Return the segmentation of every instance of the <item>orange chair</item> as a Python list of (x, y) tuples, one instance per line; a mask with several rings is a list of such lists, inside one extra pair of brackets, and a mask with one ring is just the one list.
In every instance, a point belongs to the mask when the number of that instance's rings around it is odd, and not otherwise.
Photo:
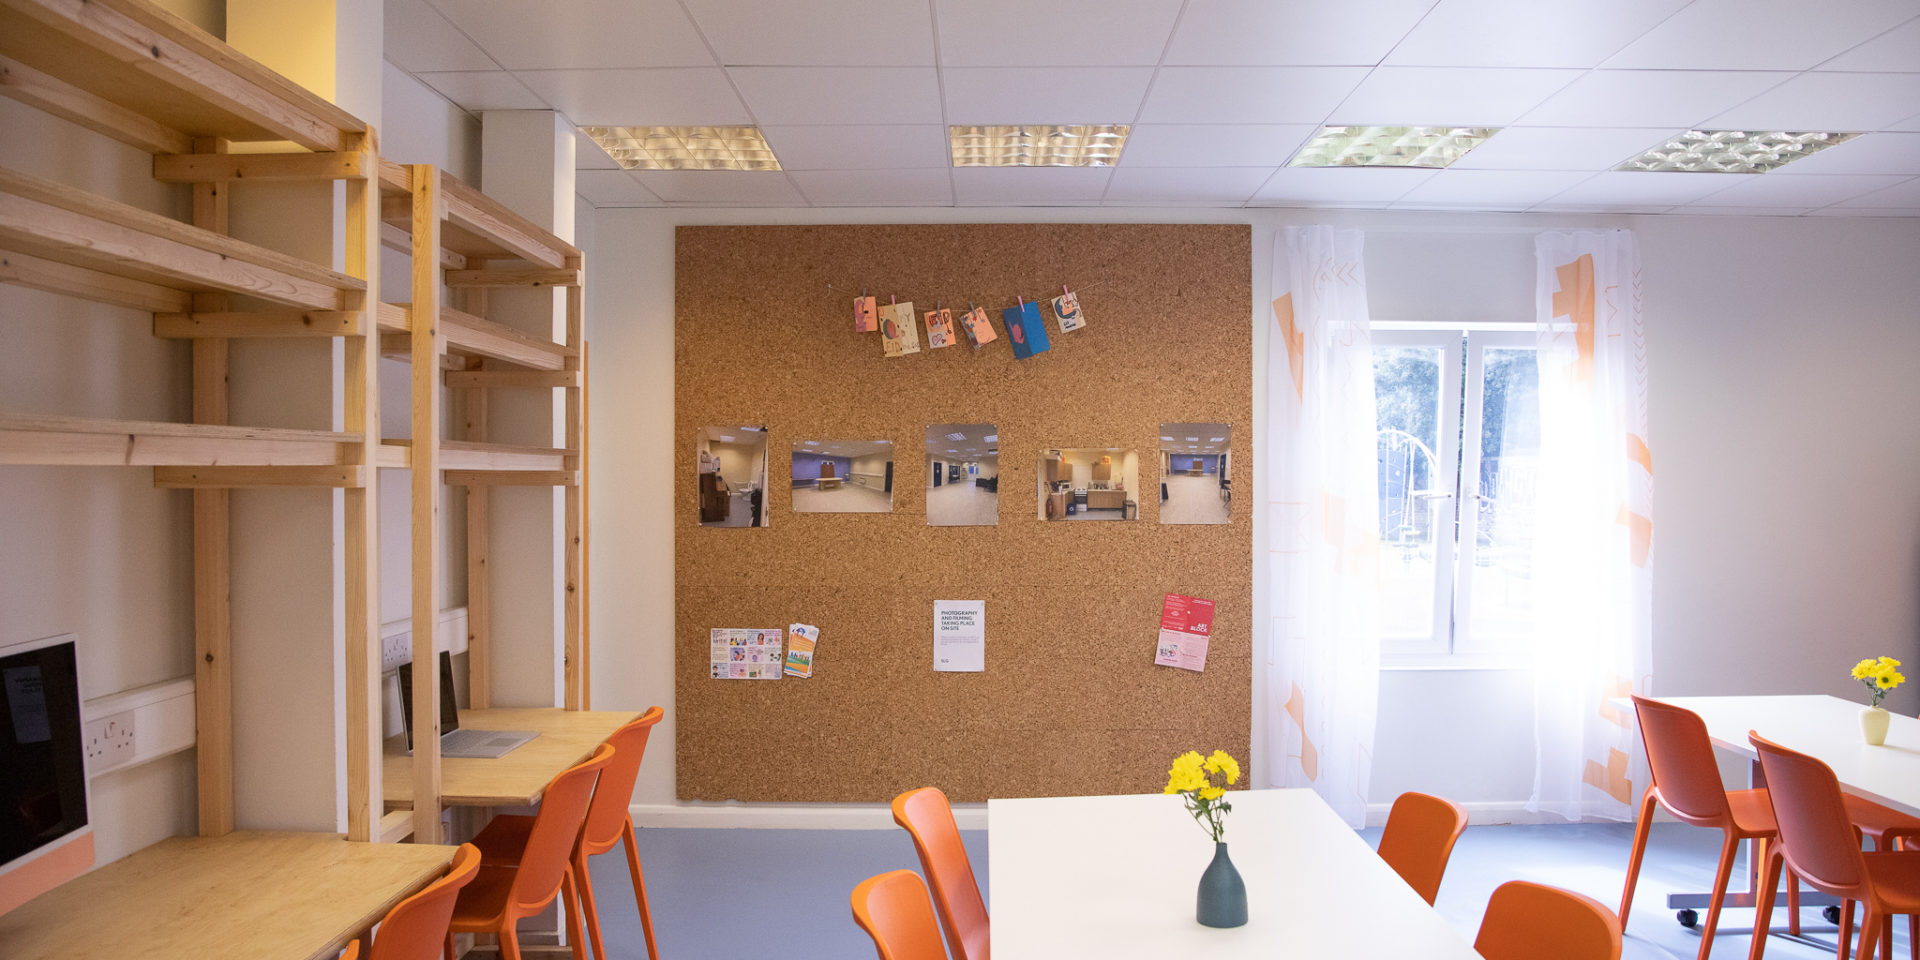
[(855, 920), (873, 939), (880, 960), (947, 960), (939, 928), (929, 904), (927, 888), (911, 870), (897, 870), (870, 878), (860, 883), (851, 894), (851, 906)]
[(1618, 960), (1622, 953), (1622, 925), (1616, 916), (1600, 902), (1571, 891), (1523, 881), (1512, 881), (1497, 888), (1490, 899), (1474, 948), (1486, 960)]
[[(388, 911), (372, 939), (368, 960), (435, 960), (447, 938), (450, 918), (460, 891), (473, 881), (480, 867), (480, 851), (471, 844), (463, 844), (456, 850), (446, 873), (419, 892), (403, 900)], [(341, 960), (353, 960), (348, 955)]]
[[(662, 707), (654, 706), (641, 716), (618, 729), (605, 742), (614, 748), (614, 758), (601, 773), (570, 860), (578, 883), (582, 913), (596, 960), (606, 959), (587, 858), (610, 851), (624, 843), (649, 959), (659, 959), (629, 805), (651, 730), (663, 717)], [(486, 865), (515, 866), (521, 862), (536, 816), (504, 815), (494, 817), (474, 839)]]
[(596, 779), (615, 754), (615, 748), (603, 743), (589, 759), (558, 774), (545, 788), (518, 866), (482, 866), (473, 882), (460, 892), (445, 942), (447, 959), (453, 958), (452, 933), (488, 933), (498, 935), (502, 960), (520, 960), (516, 928), (518, 920), (536, 914), (564, 893), (569, 940), (575, 960), (584, 960), (584, 946), (576, 904), (574, 870), (570, 855), (581, 832)]
[(1434, 903), (1452, 850), (1468, 823), (1468, 813), (1457, 804), (1442, 798), (1409, 791), (1396, 798), (1379, 842), (1378, 855), (1390, 866), (1430, 905)]
[(357, 960), (360, 949), (360, 942), (356, 939), (348, 943), (346, 947), (339, 956), (337, 960)]
[(990, 921), (946, 796), (938, 788), (926, 787), (900, 794), (892, 801), (893, 819), (910, 833), (923, 868), (932, 885), (934, 903), (946, 932), (953, 960), (990, 960)]
[(1920, 865), (1920, 852), (1880, 850), (1863, 853), (1849, 803), (1831, 769), (1818, 759), (1781, 746), (1749, 732), (1769, 787), (1771, 805), (1779, 826), (1779, 841), (1770, 853), (1763, 876), (1750, 960), (1761, 959), (1770, 927), (1772, 902), (1783, 868), (1789, 868), (1812, 888), (1844, 900), (1839, 956), (1844, 957), (1851, 934), (1852, 900), (1865, 904), (1857, 956), (1865, 960), (1880, 946), (1883, 956), (1890, 951), (1892, 915), (1908, 914), (1913, 958), (1920, 960)]

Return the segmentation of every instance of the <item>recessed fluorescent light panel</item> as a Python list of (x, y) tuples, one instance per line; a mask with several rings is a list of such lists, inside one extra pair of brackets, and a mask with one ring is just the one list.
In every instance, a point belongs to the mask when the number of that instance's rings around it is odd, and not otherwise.
[(625, 170), (669, 170), (778, 171), (781, 166), (759, 130), (751, 126), (587, 126), (580, 128)]
[(1498, 128), (1430, 127), (1425, 126), (1327, 126), (1296, 154), (1289, 166), (1298, 167), (1397, 167), (1446, 168), (1497, 132)]
[(1089, 167), (1112, 166), (1118, 159), (1130, 129), (1129, 125), (1025, 125), (1003, 126), (950, 126), (951, 163), (956, 167), (1007, 166), (1048, 166)]
[(1856, 137), (1857, 133), (1809, 132), (1718, 131), (1691, 130), (1667, 140), (1616, 167), (1617, 172), (1763, 173)]

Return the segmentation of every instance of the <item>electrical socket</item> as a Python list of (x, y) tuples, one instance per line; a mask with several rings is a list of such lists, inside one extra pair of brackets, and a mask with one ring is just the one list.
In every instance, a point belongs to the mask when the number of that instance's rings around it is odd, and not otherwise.
[(382, 672), (395, 671), (400, 665), (410, 662), (412, 655), (410, 631), (382, 638), (381, 646), (382, 654)]
[(135, 753), (135, 736), (134, 713), (128, 711), (88, 721), (85, 725), (83, 733), (85, 761), (90, 774), (97, 774), (127, 764), (133, 760)]

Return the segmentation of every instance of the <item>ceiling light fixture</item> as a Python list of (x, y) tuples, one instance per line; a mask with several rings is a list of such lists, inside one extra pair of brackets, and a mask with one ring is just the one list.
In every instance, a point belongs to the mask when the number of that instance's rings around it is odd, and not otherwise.
[(1721, 131), (1690, 130), (1666, 140), (1618, 166), (1614, 170), (1626, 172), (1676, 172), (1752, 174), (1763, 173), (1856, 137), (1858, 133), (1813, 132)]
[(956, 432), (957, 433), (951, 433), (946, 435), (947, 439), (954, 441), (962, 441), (966, 439), (965, 434)]
[(580, 129), (625, 170), (663, 170), (779, 171), (781, 165), (756, 126), (587, 126)]
[(1326, 126), (1298, 152), (1288, 166), (1297, 167), (1393, 167), (1446, 168), (1497, 132), (1499, 128), (1418, 126)]
[(1130, 130), (1127, 124), (1101, 125), (1034, 125), (950, 126), (951, 163), (955, 167), (1024, 166), (1104, 167), (1113, 165), (1119, 157)]

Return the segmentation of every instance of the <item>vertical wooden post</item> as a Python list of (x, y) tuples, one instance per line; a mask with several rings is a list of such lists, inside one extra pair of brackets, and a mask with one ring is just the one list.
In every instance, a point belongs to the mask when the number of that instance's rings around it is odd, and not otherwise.
[[(564, 708), (570, 710), (583, 710), (586, 666), (582, 641), (584, 616), (582, 582), (584, 570), (583, 489), (580, 483), (564, 487)], [(576, 386), (563, 389), (565, 400), (565, 447), (572, 452), (567, 457), (566, 470), (581, 471), (584, 436), (582, 389)], [(571, 351), (565, 362), (565, 370), (577, 372), (581, 369), (581, 348), (584, 330), (584, 287), (576, 285), (565, 288), (566, 342)], [(578, 262), (568, 265), (577, 268)]]
[(377, 142), (371, 129), (352, 149), (362, 154), (362, 177), (345, 181), (346, 224), (345, 273), (366, 280), (366, 292), (350, 308), (367, 312), (363, 335), (345, 338), (344, 431), (363, 434), (363, 441), (352, 454), (352, 463), (364, 466), (365, 484), (344, 490), (345, 536), (345, 706), (348, 840), (378, 842), (384, 806), (381, 773), (382, 743), (382, 710), (378, 556), (380, 539), (376, 462), (380, 441), (378, 370), (381, 354), (378, 328), (371, 320), (378, 303), (378, 269), (381, 229)]
[(408, 165), (412, 195), (410, 353), (411, 365), (411, 619), (413, 727), (412, 779), (414, 839), (416, 843), (440, 843), (440, 708), (435, 630), (438, 610), (438, 541), (442, 479), (436, 462), (440, 440), (441, 357), (446, 342), (438, 327), (442, 312), (441, 235), (445, 203), (439, 170), (430, 164)]
[[(490, 486), (473, 484), (467, 488), (467, 602), (470, 705), (476, 710), (490, 707), (491, 681), (490, 620), (491, 586), (489, 572)], [(465, 436), (469, 441), (484, 442), (488, 439), (489, 389), (464, 390), (466, 407)], [(475, 361), (469, 369), (484, 369), (484, 361)]]
[[(233, 786), (230, 567), (230, 491), (225, 489), (197, 489), (193, 491), (193, 536), (196, 694), (196, 760), (199, 834), (216, 837), (231, 832), (234, 826)], [(192, 346), (192, 411), (195, 424), (226, 424), (229, 419), (227, 339), (194, 339)], [(229, 232), (228, 182), (194, 184), (192, 213), (194, 225), (225, 235)], [(194, 311), (217, 311), (225, 308), (225, 294), (194, 294)], [(225, 153), (229, 144), (224, 139), (195, 139), (193, 149), (200, 153)]]
[(579, 387), (581, 430), (579, 495), (580, 501), (581, 570), (579, 583), (580, 605), (583, 615), (580, 629), (581, 689), (581, 710), (592, 710), (590, 571), (591, 567), (590, 541), (590, 440), (589, 345), (583, 338), (580, 344), (580, 383)]

